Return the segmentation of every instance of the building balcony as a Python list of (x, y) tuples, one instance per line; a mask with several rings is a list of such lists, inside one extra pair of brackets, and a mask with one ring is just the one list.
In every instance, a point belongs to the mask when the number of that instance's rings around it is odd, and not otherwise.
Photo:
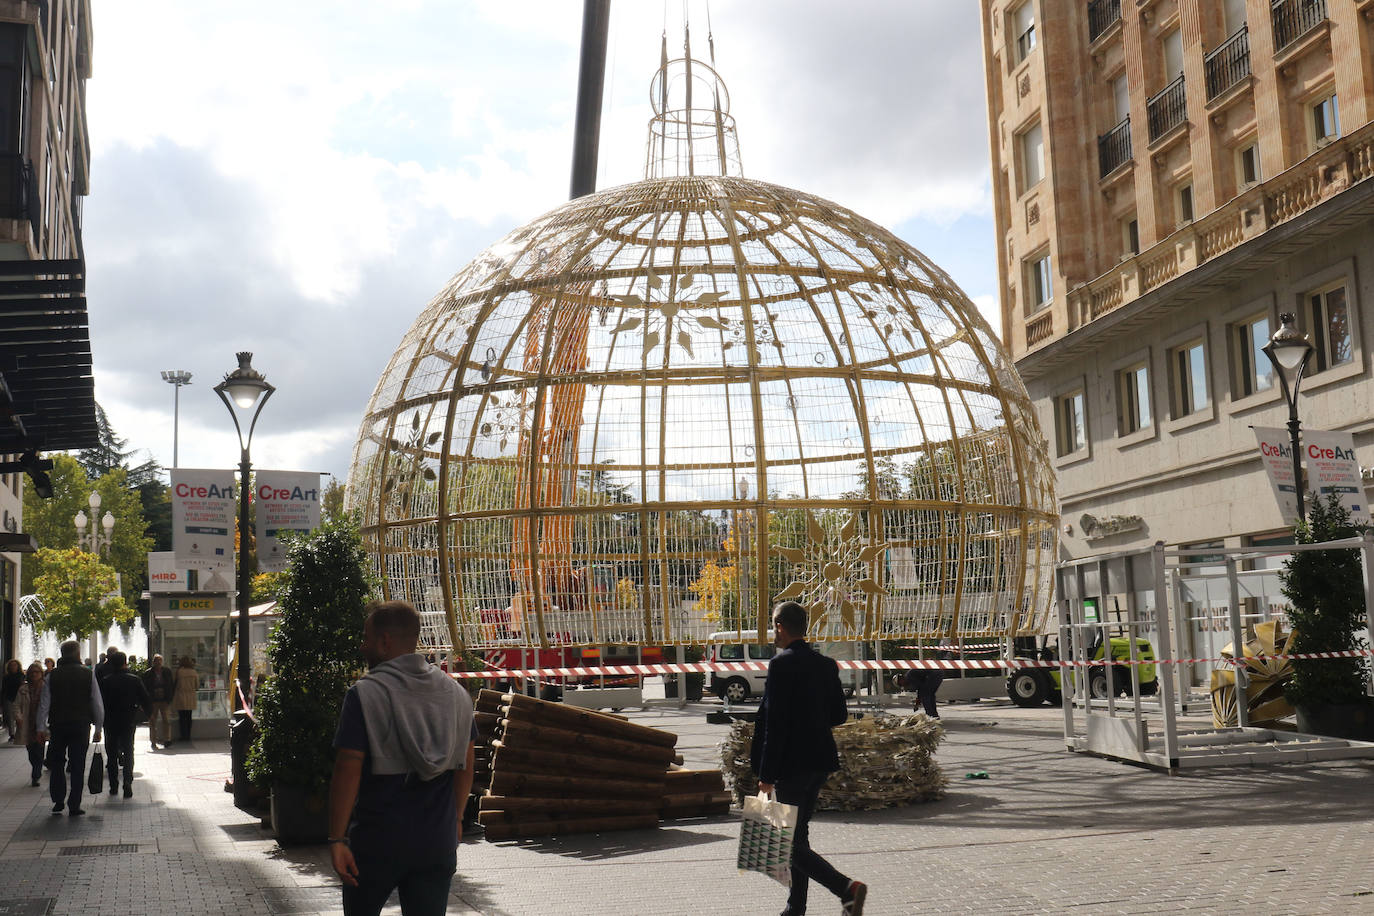
[(1186, 99), (1184, 77), (1181, 73), (1177, 78), (1148, 100), (1147, 105), (1148, 127), (1149, 139), (1151, 143), (1163, 136), (1185, 121), (1186, 117)]
[(1132, 159), (1132, 151), (1130, 127), (1130, 119), (1128, 115), (1117, 125), (1105, 134), (1098, 136), (1099, 168), (1099, 177), (1104, 178), (1126, 162)]
[(1121, 0), (1091, 0), (1088, 4), (1088, 16), (1090, 41), (1094, 41), (1113, 25), (1121, 19)]
[(1205, 57), (1205, 67), (1208, 101), (1215, 99), (1242, 81), (1250, 75), (1251, 69), (1248, 35), (1248, 26), (1242, 26), (1239, 30)]
[(1271, 6), (1271, 11), (1276, 53), (1285, 48), (1328, 19), (1326, 0), (1279, 0)]
[(1077, 329), (1113, 312), (1153, 290), (1299, 216), (1360, 183), (1374, 179), (1374, 121), (1336, 141), (1291, 168), (1257, 186), (1089, 282), (1075, 286), (1068, 292), (1068, 332)]

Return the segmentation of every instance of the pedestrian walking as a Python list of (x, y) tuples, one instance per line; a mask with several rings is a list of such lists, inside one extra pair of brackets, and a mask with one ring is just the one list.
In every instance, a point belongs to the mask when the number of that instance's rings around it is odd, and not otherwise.
[(393, 890), (397, 890), (403, 916), (440, 916), (446, 912), (463, 814), (472, 783), (476, 732), (471, 696), (453, 680), (416, 653), (421, 621), (413, 606), (403, 601), (373, 602), (365, 623), (362, 652), (370, 672), (350, 688), (343, 701), (335, 742), (336, 754), (330, 788), (329, 836), (332, 864), (341, 879), (344, 916), (376, 916)]
[(175, 673), (172, 706), (177, 711), (179, 724), (179, 740), (184, 743), (191, 741), (192, 713), (197, 703), (197, 693), (199, 686), (199, 678), (192, 660), (189, 656), (183, 656)]
[(101, 653), (95, 666), (94, 671), (97, 682), (102, 682), (113, 670), (111, 663), (112, 656), (119, 652), (116, 646), (110, 645), (106, 651)]
[(134, 738), (138, 710), (150, 711), (151, 702), (142, 681), (128, 670), (128, 662), (125, 654), (115, 649), (107, 657), (108, 668), (105, 678), (100, 684), (104, 703), (107, 762), (110, 795), (114, 796), (118, 790), (121, 768), (123, 772), (123, 798), (131, 798), (134, 775)]
[(799, 809), (794, 833), (789, 896), (782, 916), (798, 916), (806, 911), (809, 880), (815, 880), (840, 899), (844, 916), (861, 916), (868, 886), (840, 873), (809, 846), (809, 826), (820, 791), (829, 774), (839, 768), (838, 753), (831, 729), (847, 720), (848, 712), (835, 661), (815, 651), (804, 639), (808, 624), (807, 610), (797, 602), (778, 603), (773, 612), (774, 640), (778, 652), (769, 663), (768, 674), (757, 717), (751, 752), (751, 764), (758, 777), (760, 792)]
[(25, 674), (26, 679), (17, 695), (17, 709), (20, 722), (20, 731), (21, 739), (26, 747), (31, 768), (31, 786), (35, 787), (40, 786), (46, 743), (39, 735), (37, 726), (38, 712), (45, 679), (45, 670), (39, 662), (35, 661), (30, 664)]
[(7, 729), (10, 742), (15, 743), (19, 742), (16, 704), (17, 695), (25, 680), (22, 666), (18, 659), (10, 659), (6, 664), (4, 676), (0, 683), (0, 707), (3, 711), (4, 724)]
[(159, 740), (165, 746), (171, 743), (171, 733), (169, 711), (175, 687), (173, 674), (165, 665), (162, 654), (155, 654), (152, 659), (152, 663), (144, 675), (144, 686), (148, 694), (152, 705), (148, 725), (151, 748), (156, 750)]
[(80, 645), (75, 639), (61, 643), (59, 663), (45, 680), (37, 715), (39, 738), (50, 740), (50, 794), (53, 814), (61, 815), (65, 804), (69, 817), (85, 814), (81, 806), (87, 750), (92, 739), (91, 730), (94, 726), (94, 741), (100, 742), (104, 716), (102, 698), (93, 672), (81, 664)]

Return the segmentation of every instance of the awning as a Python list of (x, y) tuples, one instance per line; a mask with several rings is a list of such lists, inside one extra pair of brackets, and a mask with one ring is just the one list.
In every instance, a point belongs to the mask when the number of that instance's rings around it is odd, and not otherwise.
[(0, 455), (95, 447), (98, 441), (83, 261), (75, 260), (0, 261)]

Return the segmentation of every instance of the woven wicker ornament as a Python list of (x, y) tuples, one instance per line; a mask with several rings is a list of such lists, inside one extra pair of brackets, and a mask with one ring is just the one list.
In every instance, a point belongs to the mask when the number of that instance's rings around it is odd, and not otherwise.
[[(810, 607), (813, 635), (831, 639), (1001, 637), (1043, 630), (1050, 608), (1056, 520), (1052, 471), (1032, 407), (1004, 349), (977, 310), (943, 271), (888, 231), (845, 208), (806, 193), (741, 177), (725, 89), (712, 69), (688, 58), (664, 63), (656, 83), (645, 180), (579, 198), (515, 230), (460, 271), (415, 320), (378, 383), (361, 425), (347, 493), (390, 595), (412, 601), (424, 615), (427, 646), (689, 644), (723, 630), (766, 635), (772, 603), (790, 597)], [(704, 109), (681, 101), (692, 84)]]

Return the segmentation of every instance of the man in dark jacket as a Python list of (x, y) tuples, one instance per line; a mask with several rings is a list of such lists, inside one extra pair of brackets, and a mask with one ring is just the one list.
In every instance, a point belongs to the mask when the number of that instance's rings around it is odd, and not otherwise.
[(123, 798), (131, 798), (134, 773), (134, 734), (137, 722), (137, 710), (150, 711), (152, 705), (145, 687), (138, 677), (129, 672), (127, 657), (124, 653), (116, 651), (109, 655), (107, 677), (100, 683), (105, 710), (105, 730), (107, 737), (107, 770), (109, 778), (109, 794), (114, 797), (118, 789), (120, 768), (123, 767)]
[(843, 915), (860, 916), (868, 887), (841, 874), (809, 847), (809, 825), (821, 788), (830, 773), (839, 768), (838, 755), (831, 729), (847, 720), (848, 713), (835, 661), (815, 651), (804, 639), (808, 623), (807, 610), (795, 602), (784, 602), (773, 608), (774, 642), (779, 651), (769, 663), (768, 675), (757, 718), (751, 752), (751, 764), (759, 779), (759, 790), (799, 809), (794, 836), (790, 892), (783, 916), (798, 916), (806, 911), (809, 879), (814, 879), (841, 899)]
[(150, 666), (144, 675), (144, 685), (152, 704), (148, 723), (149, 737), (152, 749), (156, 750), (160, 738), (164, 746), (170, 744), (170, 731), (169, 708), (174, 692), (174, 678), (171, 670), (164, 666), (161, 654), (154, 654)]
[[(60, 646), (60, 660), (45, 679), (38, 709), (37, 726), (39, 740), (50, 740), (50, 794), (53, 814), (60, 815), (65, 805), (70, 817), (86, 813), (80, 806), (85, 778), (85, 761), (94, 726), (94, 741), (100, 741), (104, 710), (101, 694), (92, 671), (82, 665), (79, 642), (69, 639)], [(66, 777), (71, 776), (69, 789)]]

